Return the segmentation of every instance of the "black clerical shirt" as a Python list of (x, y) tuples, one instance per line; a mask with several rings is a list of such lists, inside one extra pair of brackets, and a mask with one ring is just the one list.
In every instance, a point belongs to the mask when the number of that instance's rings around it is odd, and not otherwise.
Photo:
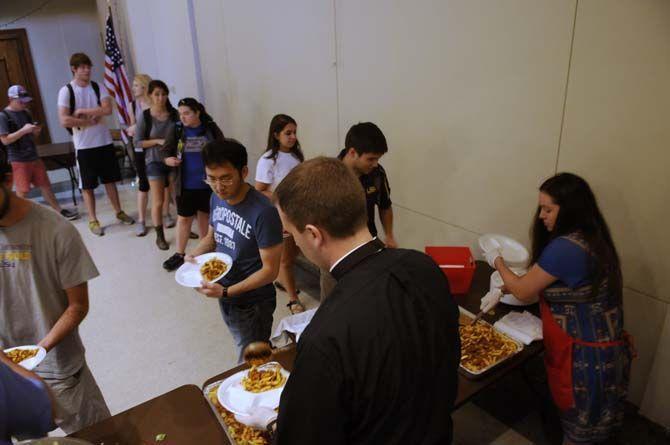
[(346, 256), (331, 272), (338, 282), (332, 294), (325, 300), (300, 338), (294, 369), (282, 394), (277, 425), (276, 443), (282, 445), (319, 444), (450, 444), (452, 437), (451, 413), (456, 394), (457, 370), (460, 358), (460, 346), (458, 334), (458, 309), (451, 296), (446, 278), (432, 260), (422, 253), (403, 249), (383, 249), (379, 241), (374, 240)]

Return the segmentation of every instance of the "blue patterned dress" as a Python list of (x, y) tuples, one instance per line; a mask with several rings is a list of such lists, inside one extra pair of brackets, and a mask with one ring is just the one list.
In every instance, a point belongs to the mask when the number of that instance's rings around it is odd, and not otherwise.
[[(621, 299), (609, 292), (606, 280), (600, 286), (596, 296), (592, 297), (592, 288), (589, 278), (589, 256), (587, 246), (577, 234), (553, 239), (542, 253), (538, 262), (539, 267), (559, 279), (544, 291), (544, 296), (556, 321), (565, 332), (575, 339), (588, 342), (607, 342), (624, 340), (625, 335), (623, 329), (623, 311)], [(564, 432), (569, 439), (575, 442), (596, 442), (606, 440), (623, 422), (623, 403), (627, 395), (631, 361), (631, 356), (626, 343), (622, 345), (596, 347), (574, 344), (572, 352), (573, 361), (572, 368), (573, 393), (575, 406), (561, 413), (561, 419)]]

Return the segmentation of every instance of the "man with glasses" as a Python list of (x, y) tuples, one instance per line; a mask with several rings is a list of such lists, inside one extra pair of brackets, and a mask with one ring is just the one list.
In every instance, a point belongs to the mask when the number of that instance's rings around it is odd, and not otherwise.
[(272, 283), (278, 275), (283, 242), (282, 225), (277, 211), (268, 198), (245, 181), (248, 173), (246, 148), (238, 142), (229, 139), (207, 143), (202, 151), (207, 183), (212, 189), (210, 221), (208, 233), (185, 260), (194, 262), (194, 257), (212, 251), (227, 253), (233, 260), (232, 268), (218, 283), (205, 283), (197, 290), (205, 296), (218, 299), (222, 315), (238, 347), (238, 361), (242, 362), (242, 352), (245, 346), (254, 341), (269, 341), (276, 304), (276, 292)]

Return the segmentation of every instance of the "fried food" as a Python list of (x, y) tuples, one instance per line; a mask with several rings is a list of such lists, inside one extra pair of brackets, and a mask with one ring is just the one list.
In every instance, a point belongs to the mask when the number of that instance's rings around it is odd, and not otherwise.
[(476, 373), (509, 357), (517, 351), (518, 345), (505, 335), (497, 331), (491, 326), (483, 322), (479, 321), (473, 325), (467, 322), (463, 325), (459, 326), (459, 330), (461, 342), (461, 365), (471, 372)]
[(40, 350), (36, 348), (34, 349), (16, 349), (6, 353), (7, 357), (13, 362), (17, 364), (23, 361), (31, 358), (37, 355)]
[(473, 318), (472, 318), (461, 312), (459, 315), (459, 325), (467, 325), (472, 323)]
[(200, 268), (200, 272), (203, 278), (208, 281), (212, 281), (222, 275), (227, 269), (227, 264), (221, 260), (217, 258), (212, 258), (204, 263)]
[(281, 372), (281, 365), (277, 363), (270, 363), (259, 367), (253, 366), (241, 381), (243, 388), (247, 391), (255, 393), (259, 393), (281, 387), (285, 382), (286, 378)]
[(208, 394), (208, 398), (214, 406), (226, 425), (228, 433), (236, 445), (270, 445), (270, 438), (267, 432), (249, 427), (239, 422), (235, 419), (234, 414), (222, 407), (219, 402), (217, 395), (218, 385), (214, 385)]

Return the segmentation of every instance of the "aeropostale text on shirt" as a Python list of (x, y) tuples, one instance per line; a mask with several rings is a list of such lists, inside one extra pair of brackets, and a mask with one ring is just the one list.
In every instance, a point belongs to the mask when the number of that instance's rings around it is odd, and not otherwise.
[[(248, 240), (251, 238), (252, 226), (243, 218), (235, 212), (230, 209), (222, 207), (215, 207), (212, 217), (212, 220), (223, 223), (237, 232)], [(232, 238), (232, 234), (222, 232), (226, 235)], [(218, 224), (217, 226), (217, 231), (219, 231)]]

